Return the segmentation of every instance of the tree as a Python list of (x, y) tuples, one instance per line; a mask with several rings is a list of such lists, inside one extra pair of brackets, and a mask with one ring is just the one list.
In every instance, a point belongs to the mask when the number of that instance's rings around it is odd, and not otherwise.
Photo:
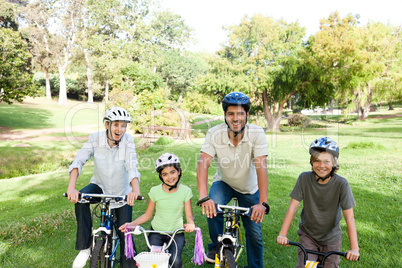
[(205, 79), (201, 82), (204, 88), (210, 88), (214, 90), (221, 90), (225, 92), (242, 90), (256, 100), (253, 104), (262, 105), (269, 130), (279, 131), (279, 124), (284, 105), (295, 93), (302, 89), (300, 80), (295, 76), (300, 66), (299, 52), (302, 48), (302, 39), (305, 30), (296, 23), (287, 23), (282, 20), (275, 21), (271, 18), (260, 15), (256, 15), (251, 18), (245, 17), (239, 25), (227, 27), (228, 35), (228, 41), (224, 48), (217, 53), (221, 59), (217, 59), (215, 65), (219, 68), (211, 71), (215, 76), (209, 75), (205, 78), (209, 80), (209, 84), (205, 86)]
[(38, 45), (43, 45), (48, 53), (54, 57), (59, 71), (60, 83), (59, 97), (58, 104), (67, 106), (67, 94), (65, 74), (68, 66), (71, 55), (71, 51), (74, 45), (79, 24), (82, 23), (82, 18), (81, 14), (82, 10), (82, 0), (58, 0), (54, 1), (46, 0), (35, 0), (28, 5), (24, 10), (24, 18), (30, 27), (37, 27), (37, 35), (35, 38), (43, 42), (37, 42)]
[(9, 104), (14, 100), (21, 102), (26, 95), (31, 95), (35, 94), (37, 89), (33, 82), (33, 75), (31, 71), (31, 61), (32, 55), (29, 53), (26, 41), (22, 39), (19, 32), (9, 28), (4, 28), (0, 27), (0, 55), (1, 59), (0, 70), (0, 102), (5, 102)]

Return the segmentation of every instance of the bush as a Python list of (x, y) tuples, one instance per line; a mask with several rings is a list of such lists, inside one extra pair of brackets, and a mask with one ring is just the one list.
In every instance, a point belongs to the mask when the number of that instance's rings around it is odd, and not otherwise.
[(288, 125), (291, 126), (295, 126), (306, 127), (310, 124), (311, 120), (306, 116), (300, 114), (294, 113), (296, 114), (289, 115), (288, 120)]
[(154, 143), (154, 145), (168, 145), (174, 143), (174, 139), (170, 137), (159, 137)]

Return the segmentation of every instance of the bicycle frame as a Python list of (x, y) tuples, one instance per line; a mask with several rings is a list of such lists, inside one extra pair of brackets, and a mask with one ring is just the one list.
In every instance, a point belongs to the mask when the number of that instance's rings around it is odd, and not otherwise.
[[(120, 240), (118, 236), (118, 227), (115, 222), (114, 215), (114, 209), (110, 208), (110, 203), (121, 204), (126, 204), (126, 200), (127, 196), (123, 196), (100, 194), (95, 194), (79, 193), (79, 203), (98, 203), (101, 207), (100, 223), (98, 228), (92, 228), (92, 234), (93, 236), (91, 250), (91, 268), (99, 258), (102, 267), (111, 267), (113, 268), (118, 261), (116, 255), (117, 249), (120, 243)], [(100, 252), (94, 252), (98, 250), (97, 241), (102, 248), (99, 248)], [(136, 200), (143, 200), (145, 197), (139, 196)], [(62, 194), (67, 197), (66, 193)], [(104, 261), (100, 259), (104, 257)], [(97, 260), (93, 260), (92, 258), (96, 258)]]
[(225, 249), (228, 249), (233, 253), (234, 261), (236, 264), (244, 248), (241, 234), (240, 221), (240, 216), (250, 216), (251, 210), (250, 208), (238, 207), (237, 204), (237, 199), (233, 198), (233, 206), (223, 205), (217, 205), (218, 214), (222, 214), (225, 219), (224, 230), (223, 234), (218, 235), (218, 241), (217, 252), (219, 261), (225, 263)]
[[(326, 260), (329, 256), (334, 255), (338, 255), (344, 257), (345, 259), (347, 254), (346, 252), (332, 251), (326, 253), (322, 252), (315, 251), (304, 248), (300, 243), (289, 241), (288, 243), (289, 245), (298, 246), (302, 251), (304, 255), (304, 263), (305, 267), (318, 268), (323, 268)], [(322, 257), (321, 261), (309, 261), (307, 260), (308, 256), (308, 253), (311, 254), (317, 255)], [(360, 256), (359, 259), (357, 260), (360, 260)]]

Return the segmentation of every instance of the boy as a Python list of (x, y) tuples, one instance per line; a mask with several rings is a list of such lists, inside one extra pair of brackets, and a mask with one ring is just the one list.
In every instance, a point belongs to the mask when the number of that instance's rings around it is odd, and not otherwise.
[[(298, 232), (299, 238), (299, 242), (307, 249), (324, 252), (335, 251), (340, 251), (341, 247), (341, 234), (340, 221), (342, 217), (342, 211), (345, 218), (347, 226), (347, 230), (350, 242), (350, 249), (347, 253), (346, 259), (353, 261), (357, 261), (359, 257), (359, 250), (353, 210), (355, 202), (351, 189), (346, 179), (336, 174), (336, 172), (339, 168), (338, 162), (339, 152), (339, 148), (336, 142), (327, 137), (323, 137), (314, 141), (311, 145), (309, 151), (311, 156), (310, 161), (312, 168), (312, 172), (305, 172), (300, 175), (293, 190), (290, 195), (291, 201), (285, 216), (281, 230), (277, 238), (277, 243), (284, 245), (288, 245), (287, 233), (300, 203), (303, 199), (303, 208)], [(331, 255), (325, 263), (325, 267), (339, 267), (340, 259), (338, 255)], [(303, 254), (299, 248), (298, 253), (299, 256), (297, 268), (305, 268), (304, 263)], [(317, 260), (318, 256), (309, 254), (308, 260)]]

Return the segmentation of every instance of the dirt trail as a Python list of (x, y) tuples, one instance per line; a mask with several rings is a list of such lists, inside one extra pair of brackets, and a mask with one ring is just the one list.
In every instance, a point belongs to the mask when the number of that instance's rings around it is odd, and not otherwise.
[[(9, 128), (4, 127), (0, 127), (0, 141), (66, 141), (68, 140), (67, 136), (74, 136), (74, 133), (80, 132), (81, 133), (88, 133), (88, 135), (93, 132), (97, 131), (98, 125), (86, 125), (73, 127), (72, 129), (57, 128), (43, 129), (33, 129), (18, 131), (14, 131)], [(46, 136), (48, 135), (56, 133), (63, 133), (63, 136)], [(74, 137), (75, 139), (84, 140), (89, 137)]]

